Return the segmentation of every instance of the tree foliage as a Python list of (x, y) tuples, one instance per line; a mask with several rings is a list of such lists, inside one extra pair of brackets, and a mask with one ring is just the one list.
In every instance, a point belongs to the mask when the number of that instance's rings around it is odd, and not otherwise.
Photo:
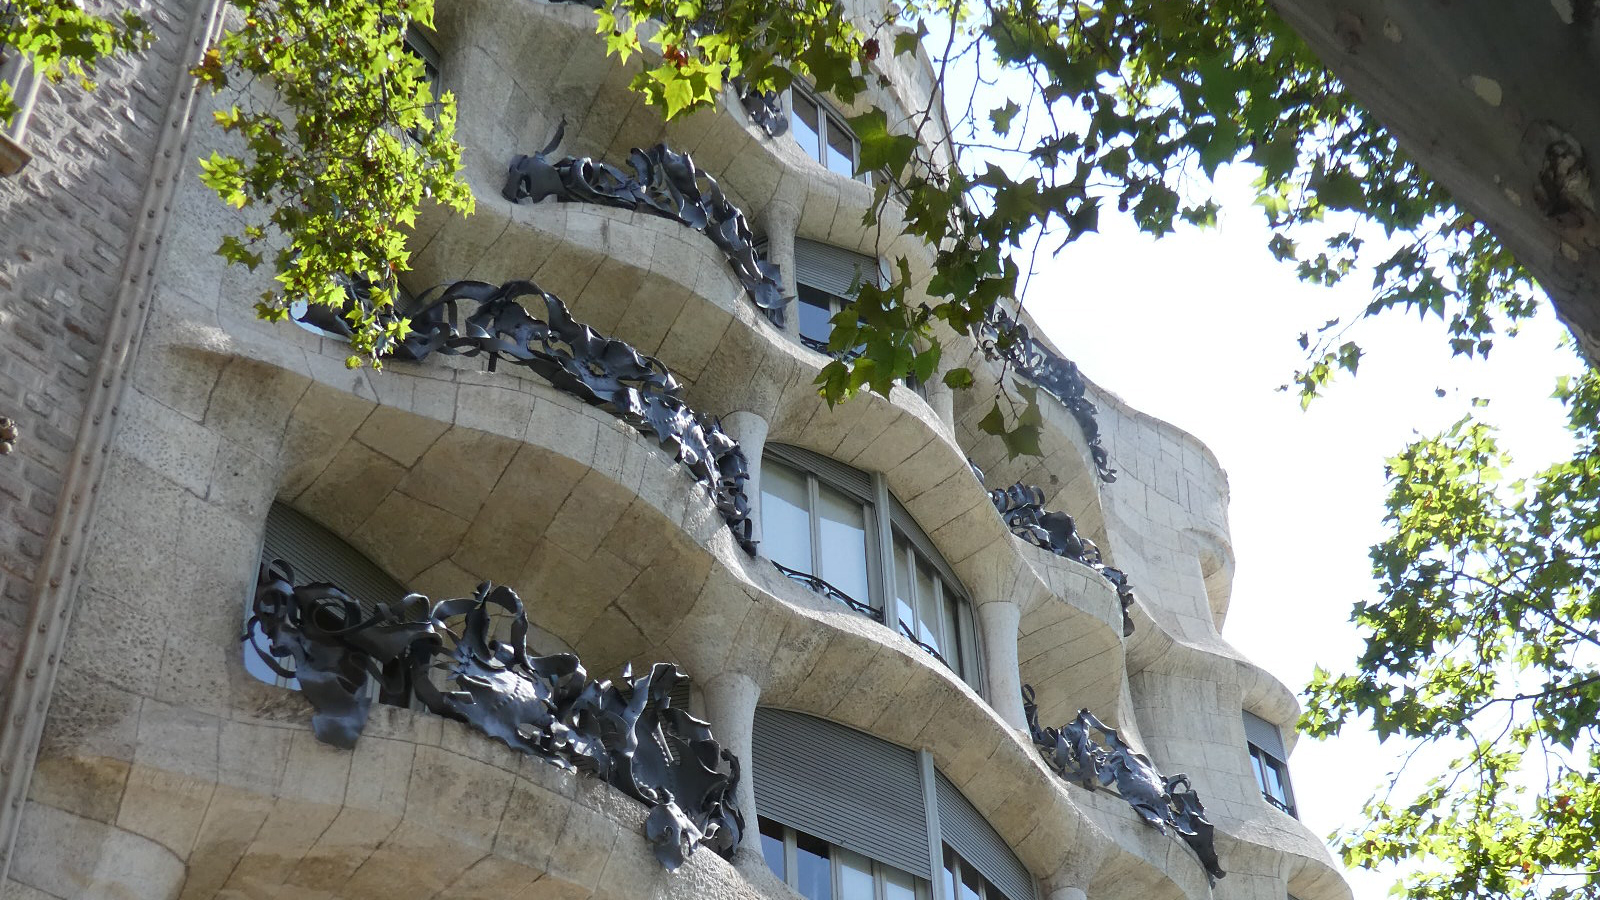
[(1408, 895), (1416, 897), (1600, 897), (1593, 837), (1600, 832), (1600, 783), (1596, 779), (1600, 724), (1600, 596), (1600, 376), (1592, 370), (1560, 387), (1578, 449), (1572, 456), (1526, 479), (1510, 480), (1503, 474), (1510, 462), (1491, 428), (1468, 417), (1443, 434), (1415, 442), (1390, 462), (1385, 540), (1371, 551), (1380, 600), (1356, 605), (1352, 618), (1366, 635), (1366, 648), (1349, 675), (1316, 671), (1303, 724), (1312, 735), (1331, 736), (1360, 716), (1370, 715), (1381, 738), (1393, 735), (1454, 748), (1461, 756), (1410, 798), (1380, 795), (1364, 809), (1370, 824), (1338, 836), (1345, 860), (1354, 866), (1416, 858), (1427, 863), (1408, 878)]
[(225, 34), (194, 73), (217, 91), (233, 91), (238, 102), (214, 114), (217, 126), (238, 138), (237, 152), (217, 151), (201, 162), (202, 180), (227, 203), (255, 215), (239, 234), (224, 235), (218, 252), (229, 261), (255, 269), (270, 253), (278, 283), (260, 296), (255, 309), (264, 320), (283, 320), (296, 300), (345, 309), (349, 284), (359, 283), (369, 301), (344, 311), (353, 331), (351, 365), (377, 360), (409, 330), (406, 318), (388, 313), (398, 290), (398, 273), (408, 268), (407, 234), (425, 200), (433, 199), (466, 214), (474, 208), (471, 193), (459, 178), (460, 150), (454, 139), (455, 104), (449, 92), (434, 98), (422, 61), (403, 44), (409, 24), (431, 25), (432, 0), (380, 0), (376, 2), (326, 2), (322, 0), (235, 0), (244, 24)]
[[(31, 62), (37, 75), (56, 82), (68, 75), (78, 79), (88, 90), (93, 88), (92, 76), (98, 63), (117, 54), (136, 52), (145, 48), (152, 37), (148, 25), (134, 10), (124, 10), (115, 16), (98, 16), (85, 11), (72, 0), (9, 0), (0, 3), (0, 60), (10, 53), (19, 53)], [(0, 80), (0, 125), (9, 125), (18, 111), (13, 85)]]

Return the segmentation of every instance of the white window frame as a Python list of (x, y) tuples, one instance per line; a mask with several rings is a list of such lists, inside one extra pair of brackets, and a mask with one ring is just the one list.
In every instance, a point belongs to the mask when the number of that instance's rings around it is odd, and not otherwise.
[[(806, 480), (812, 566), (805, 574), (824, 580), (819, 509), (820, 485), (825, 485), (860, 505), (865, 513), (868, 596), (851, 598), (872, 608), (888, 628), (903, 636), (895, 600), (895, 536), (903, 533), (890, 514), (891, 496), (881, 474), (872, 476), (874, 498), (868, 501), (857, 492), (798, 462), (768, 454), (763, 457), (764, 472), (774, 465)], [(955, 654), (950, 653), (951, 647), (939, 646), (939, 653), (953, 673), (985, 697), (983, 650), (978, 637), (973, 600), (960, 584), (951, 582), (939, 561), (928, 559), (908, 536), (901, 536), (911, 564), (909, 571), (912, 584), (907, 592), (916, 611), (916, 561), (921, 560), (933, 571), (941, 636), (953, 635)], [(947, 591), (955, 598), (959, 621), (950, 624), (944, 601)], [(764, 535), (768, 524), (763, 518)]]
[[(846, 849), (808, 833), (807, 837), (829, 847), (830, 900), (842, 900), (841, 858), (846, 858), (854, 868), (870, 870), (873, 880), (873, 900), (888, 900), (886, 889), (887, 879), (886, 870), (892, 870), (910, 878), (913, 882), (916, 900), (932, 900), (931, 885), (925, 880), (856, 852)], [(765, 839), (760, 829), (764, 823), (775, 826), (782, 831), (784, 851), (784, 869), (782, 873), (774, 872), (787, 886), (798, 893), (797, 838), (800, 832), (775, 820), (760, 817), (757, 829), (757, 839)], [(765, 862), (765, 850), (763, 845), (762, 855)]]
[[(827, 167), (827, 153), (829, 133), (836, 129), (848, 135), (851, 147), (850, 162), (853, 170), (860, 167), (860, 142), (841, 113), (809, 86), (797, 81), (783, 93), (782, 103), (784, 112), (791, 122), (789, 132), (797, 145), (801, 142), (793, 125), (794, 120), (793, 97), (797, 92), (807, 101), (815, 105), (819, 112), (817, 132), (818, 136), (818, 155), (807, 153), (808, 157), (834, 174), (840, 174)], [(864, 171), (857, 174), (841, 176), (870, 185), (874, 183), (871, 171)]]

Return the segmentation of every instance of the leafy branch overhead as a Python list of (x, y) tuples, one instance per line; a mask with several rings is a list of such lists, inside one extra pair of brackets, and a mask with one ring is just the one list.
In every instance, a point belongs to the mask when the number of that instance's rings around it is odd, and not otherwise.
[(215, 114), (216, 124), (237, 141), (201, 162), (202, 180), (230, 205), (246, 210), (247, 226), (224, 237), (218, 251), (228, 261), (254, 269), (270, 258), (277, 283), (256, 302), (257, 315), (272, 321), (287, 319), (290, 305), (300, 300), (344, 310), (351, 281), (362, 284), (371, 299), (344, 312), (352, 328), (350, 365), (377, 360), (408, 330), (405, 318), (386, 314), (398, 293), (398, 274), (410, 267), (407, 234), (425, 201), (440, 202), (464, 214), (473, 210), (473, 197), (459, 177), (460, 149), (454, 140), (455, 104), (451, 94), (434, 95), (422, 60), (404, 46), (408, 24), (431, 25), (432, 0), (333, 0), (236, 0), (243, 26), (226, 33), (193, 74), (235, 102)]
[[(910, 347), (936, 347), (935, 322), (965, 332), (999, 299), (1019, 292), (1014, 255), (1026, 264), (1045, 229), (1054, 248), (1097, 230), (1102, 212), (1113, 207), (1152, 235), (1166, 234), (1181, 221), (1210, 225), (1218, 213), (1206, 180), (1225, 162), (1246, 162), (1258, 168), (1258, 200), (1274, 231), (1267, 249), (1313, 283), (1332, 284), (1364, 268), (1373, 274), (1374, 299), (1356, 318), (1399, 307), (1446, 319), (1457, 354), (1487, 355), (1496, 330), (1533, 312), (1533, 291), (1526, 274), (1481, 222), (1461, 212), (1364, 111), (1263, 0), (1178, 0), (1155, 4), (1122, 0), (1078, 2), (915, 0), (890, 7), (893, 15), (857, 30), (826, 0), (747, 5), (711, 0), (615, 0), (599, 12), (610, 50), (626, 59), (654, 41), (660, 60), (634, 82), (669, 118), (716, 103), (725, 77), (740, 76), (759, 88), (782, 88), (802, 76), (848, 107), (869, 88), (886, 84), (874, 63), (885, 46), (898, 56), (927, 52), (941, 89), (954, 66), (976, 70), (979, 89), (943, 99), (952, 116), (948, 133), (940, 124), (941, 110), (870, 111), (849, 120), (860, 142), (860, 169), (892, 175), (877, 179), (879, 202), (904, 205), (904, 228), (938, 250), (927, 298), (909, 298), (898, 287), (866, 292), (835, 324), (862, 322), (851, 337), (866, 350), (855, 362), (839, 361), (823, 376), (823, 392), (832, 401), (866, 385), (880, 389), (917, 366)], [(1355, 371), (1361, 352), (1342, 328), (1319, 333), (1297, 382), (1307, 401), (1339, 370)], [(1363, 242), (1369, 225), (1394, 238), (1376, 249)]]
[[(144, 19), (133, 10), (124, 10), (113, 16), (97, 16), (80, 8), (74, 0), (9, 0), (0, 10), (0, 61), (6, 60), (10, 54), (19, 54), (29, 59), (37, 75), (57, 82), (70, 74), (90, 90), (94, 85), (92, 78), (99, 63), (108, 58), (144, 50), (151, 42), (151, 31)], [(0, 125), (11, 125), (19, 109), (12, 84), (0, 79)]]

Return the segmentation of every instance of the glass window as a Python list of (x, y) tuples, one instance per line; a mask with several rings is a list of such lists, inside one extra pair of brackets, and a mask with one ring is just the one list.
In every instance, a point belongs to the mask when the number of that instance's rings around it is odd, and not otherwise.
[[(874, 860), (763, 816), (759, 821), (764, 856), (773, 872), (790, 887), (809, 900), (931, 900), (927, 883), (896, 867)], [(796, 862), (792, 871), (786, 869), (784, 862), (786, 856)]]
[(826, 351), (832, 327), (831, 320), (836, 311), (833, 303), (837, 300), (833, 296), (815, 288), (802, 284), (798, 291), (799, 332), (803, 342), (815, 349)]
[(865, 601), (870, 595), (867, 558), (867, 516), (862, 504), (831, 488), (822, 485), (818, 490), (819, 506), (819, 576), (852, 597)]
[(839, 874), (839, 900), (876, 900), (872, 864), (870, 860), (848, 851), (839, 850), (836, 855)]
[(1292, 816), (1296, 815), (1289, 783), (1286, 764), (1255, 745), (1249, 744), (1253, 772), (1263, 796), (1269, 803)]
[(808, 484), (805, 476), (780, 465), (771, 465), (761, 478), (763, 530), (763, 547), (771, 560), (792, 569), (814, 575)]
[(781, 880), (786, 880), (785, 844), (782, 826), (770, 820), (762, 818), (759, 823), (762, 854), (773, 874)]
[(940, 567), (914, 545), (898, 523), (892, 530), (894, 542), (886, 560), (879, 560), (877, 517), (892, 513), (860, 498), (866, 489), (862, 484), (841, 480), (834, 486), (816, 474), (795, 467), (791, 449), (778, 459), (769, 455), (764, 462), (761, 489), (763, 546), (769, 558), (787, 569), (819, 578), (860, 605), (848, 604), (923, 644), (960, 676), (982, 690), (968, 604), (959, 587), (942, 575)]
[(815, 103), (798, 92), (791, 92), (792, 105), (791, 132), (802, 148), (812, 159), (821, 160), (821, 119), (820, 110)]
[(827, 144), (825, 164), (829, 170), (849, 178), (854, 178), (856, 157), (854, 137), (847, 128), (830, 116), (827, 131)]
[(797, 831), (795, 840), (796, 856), (796, 881), (792, 886), (808, 900), (832, 900), (833, 893), (832, 886), (831, 846), (821, 840)]

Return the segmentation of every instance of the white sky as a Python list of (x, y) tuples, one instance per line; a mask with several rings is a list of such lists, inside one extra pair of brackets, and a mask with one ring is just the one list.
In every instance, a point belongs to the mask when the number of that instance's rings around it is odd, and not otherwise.
[[(1300, 284), (1290, 266), (1275, 261), (1265, 249), (1268, 233), (1261, 212), (1250, 205), (1249, 170), (1239, 166), (1218, 173), (1225, 208), (1217, 230), (1185, 229), (1156, 242), (1109, 209), (1101, 217), (1102, 234), (1086, 236), (1056, 259), (1043, 261), (1024, 302), (1052, 340), (1090, 379), (1139, 408), (1189, 431), (1212, 449), (1228, 472), (1231, 488), (1231, 529), (1238, 566), (1225, 638), (1299, 693), (1316, 665), (1346, 671), (1362, 647), (1348, 614), (1354, 602), (1375, 597), (1366, 549), (1382, 535), (1385, 461), (1417, 433), (1439, 432), (1464, 414), (1473, 396), (1492, 399), (1482, 415), (1504, 427), (1503, 443), (1524, 465), (1552, 461), (1568, 446), (1558, 403), (1550, 398), (1557, 375), (1576, 371), (1576, 355), (1561, 346), (1562, 329), (1547, 310), (1515, 339), (1500, 339), (1488, 361), (1451, 361), (1442, 324), (1393, 313), (1365, 327), (1357, 337), (1368, 352), (1355, 379), (1346, 378), (1303, 413), (1294, 394), (1276, 391), (1304, 361), (1295, 337), (1339, 314), (1361, 309), (1369, 298), (1370, 277), (1353, 277), (1334, 290)], [(1403, 748), (1365, 733), (1351, 733), (1333, 742), (1302, 739), (1290, 762), (1300, 816), (1319, 836), (1358, 824), (1362, 802), (1396, 763)], [(1357, 900), (1379, 900), (1395, 879), (1392, 874), (1350, 872)]]

